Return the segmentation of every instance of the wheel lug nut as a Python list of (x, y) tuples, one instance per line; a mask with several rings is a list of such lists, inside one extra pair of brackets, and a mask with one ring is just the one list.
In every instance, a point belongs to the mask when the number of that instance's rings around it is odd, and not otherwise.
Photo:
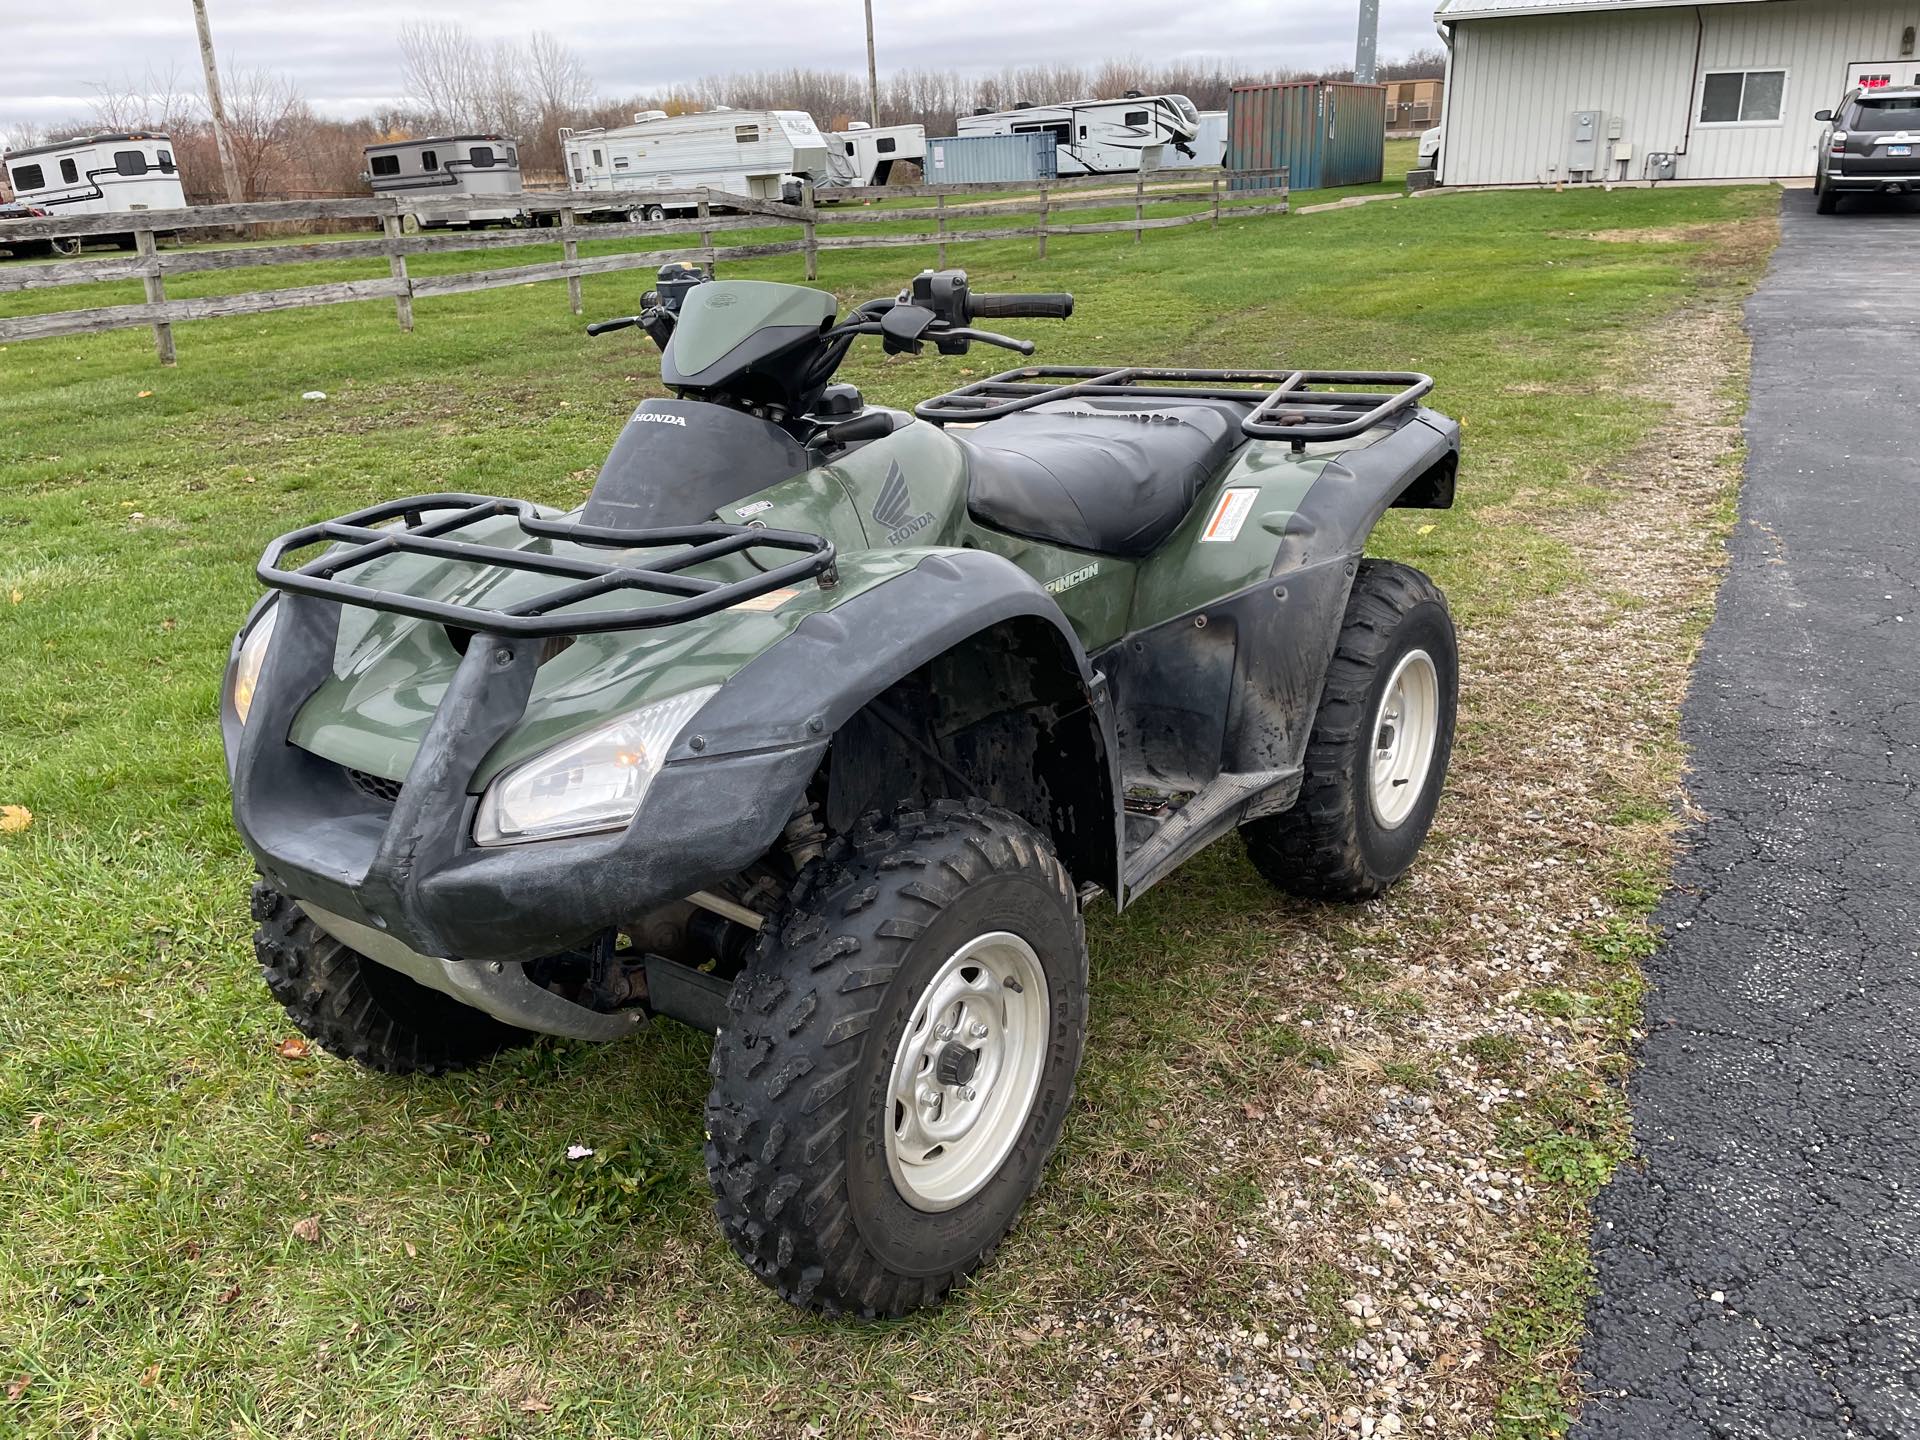
[(942, 1040), (952, 1039), (954, 1033), (954, 1027), (950, 1024), (942, 1023), (935, 1028), (935, 1037)]
[(986, 1037), (990, 1028), (984, 1021), (974, 1021), (970, 1027), (970, 1033), (972, 1037), (977, 1039)]
[(976, 1092), (975, 1088), (971, 1086), (963, 1087), (962, 1093), (963, 1099), (969, 1102), (976, 1100)]

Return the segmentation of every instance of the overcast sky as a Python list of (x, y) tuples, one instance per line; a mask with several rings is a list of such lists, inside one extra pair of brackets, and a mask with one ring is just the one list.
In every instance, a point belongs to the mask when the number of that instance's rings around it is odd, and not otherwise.
[[(721, 72), (797, 66), (864, 68), (864, 28), (859, 0), (719, 0), (646, 8), (586, 0), (401, 0), (396, 5), (354, 0), (208, 0), (223, 69), (264, 67), (287, 72), (316, 109), (344, 117), (404, 98), (394, 37), (407, 19), (458, 20), (483, 37), (519, 36), (534, 28), (553, 31), (585, 60), (604, 94), (618, 98)], [(874, 0), (880, 69), (926, 67), (982, 72), (1029, 63), (1089, 63), (1131, 55), (1151, 59), (1226, 57), (1247, 71), (1351, 64), (1358, 0), (1096, 0), (1040, 5), (1020, 0)], [(174, 67), (183, 84), (199, 88), (199, 65), (190, 0), (0, 0), (0, 23), (9, 63), (0, 68), (0, 134), (18, 119), (42, 125), (85, 116), (95, 87)], [(1381, 0), (1381, 54), (1391, 56), (1435, 44), (1431, 0)]]

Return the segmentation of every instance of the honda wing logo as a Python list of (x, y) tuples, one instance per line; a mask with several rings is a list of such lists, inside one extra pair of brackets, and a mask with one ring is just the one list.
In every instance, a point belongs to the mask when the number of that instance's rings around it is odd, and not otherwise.
[(897, 462), (892, 462), (885, 480), (870, 512), (874, 521), (887, 530), (887, 542), (892, 545), (900, 545), (931, 523), (934, 517), (930, 511), (912, 515), (912, 498), (904, 475)]

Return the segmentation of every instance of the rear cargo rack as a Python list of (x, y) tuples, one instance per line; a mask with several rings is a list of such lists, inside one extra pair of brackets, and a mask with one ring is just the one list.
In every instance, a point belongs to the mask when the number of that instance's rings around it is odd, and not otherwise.
[[(260, 581), (275, 589), (417, 618), (476, 633), (510, 637), (556, 637), (666, 626), (715, 613), (795, 583), (815, 578), (824, 589), (836, 582), (834, 546), (821, 535), (717, 522), (675, 527), (623, 529), (544, 517), (530, 501), (451, 493), (400, 499), (290, 532), (269, 543), (256, 569)], [(571, 582), (499, 610), (422, 598), (354, 583), (340, 575), (393, 553), (468, 561), (480, 566), (550, 575)], [(449, 532), (499, 516), (512, 516), (527, 536), (626, 549), (667, 549), (670, 553), (643, 561), (631, 558), (603, 561), (452, 539)], [(757, 550), (796, 552), (799, 557), (776, 564), (745, 580), (721, 581), (682, 573), (696, 565), (730, 555), (750, 554)], [(665, 603), (614, 610), (563, 611), (567, 605), (624, 589), (679, 597)], [(345, 542), (353, 547), (287, 570), (280, 567), (285, 556), (322, 542)]]
[(1241, 423), (1248, 438), (1289, 441), (1297, 450), (1309, 442), (1347, 439), (1361, 434), (1401, 411), (1409, 409), (1434, 387), (1432, 377), (1414, 372), (1295, 370), (1274, 371), (1036, 366), (1006, 371), (920, 403), (915, 412), (920, 419), (937, 424), (989, 421), (1053, 401), (1092, 397), (1228, 400), (1255, 406)]

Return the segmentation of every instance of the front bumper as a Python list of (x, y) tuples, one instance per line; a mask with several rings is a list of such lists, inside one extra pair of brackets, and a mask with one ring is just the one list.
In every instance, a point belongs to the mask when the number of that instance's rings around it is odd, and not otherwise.
[(223, 708), (236, 825), (267, 884), (353, 925), (366, 926), (419, 956), (465, 962), (519, 962), (553, 954), (738, 872), (772, 847), (825, 750), (825, 740), (746, 753), (672, 761), (656, 776), (634, 821), (624, 831), (496, 847), (472, 844), (473, 778), (487, 753), (524, 715), (542, 648), (540, 640), (476, 636), (468, 647), (396, 799), (389, 802), (361, 792), (343, 768), (288, 741), (294, 718), (331, 672), (341, 606), (315, 597), (283, 593), (278, 625), (244, 728), (228, 703)]

